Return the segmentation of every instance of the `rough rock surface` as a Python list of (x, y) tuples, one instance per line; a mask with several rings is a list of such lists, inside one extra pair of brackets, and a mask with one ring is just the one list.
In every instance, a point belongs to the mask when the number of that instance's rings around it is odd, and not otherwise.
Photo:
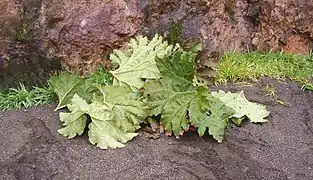
[(43, 42), (45, 38), (45, 34), (42, 30), (42, 25), (44, 22), (41, 18), (41, 3), (37, 0), (20, 1), (2, 0), (0, 4), (1, 11), (0, 16), (0, 25), (1, 23), (0, 32), (0, 89), (5, 89), (8, 87), (17, 86), (21, 82), (28, 86), (35, 85), (41, 85), (45, 84), (48, 77), (53, 73), (61, 68), (61, 67), (56, 54), (52, 56), (47, 56), (46, 50), (43, 45)]
[(232, 1), (234, 0), (220, 1), (189, 0), (185, 1), (177, 0), (153, 1), (147, 1), (143, 6), (145, 17), (144, 25), (149, 34), (153, 34), (157, 32), (164, 32), (169, 29), (169, 25), (171, 21), (182, 23), (182, 39), (196, 39), (200, 38), (201, 40), (210, 51), (216, 51), (221, 53), (233, 49), (239, 51), (246, 48), (251, 39), (251, 35), (255, 28), (252, 22), (245, 19), (247, 15), (246, 10), (250, 4), (245, 1)]
[[(0, 13), (0, 22), (5, 25), (0, 28), (0, 81), (1, 85), (14, 86), (15, 82), (22, 81), (30, 81), (29, 85), (37, 84), (36, 79), (40, 78), (46, 80), (48, 76), (56, 70), (60, 69), (60, 61), (64, 69), (80, 74), (84, 74), (93, 70), (102, 60), (102, 56), (106, 57), (113, 48), (118, 48), (124, 45), (125, 41), (140, 29), (141, 21), (141, 12), (139, 8), (139, 2), (135, 1), (111, 0), (96, 0), (91, 2), (87, 0), (73, 0), (69, 1), (59, 0), (32, 0), (10, 1), (6, 0), (0, 2), (0, 7), (5, 10)], [(41, 70), (47, 74), (40, 74)]]
[(260, 3), (260, 11), (258, 27), (259, 27), (255, 35), (256, 40), (254, 45), (258, 48), (264, 50), (280, 50), (282, 49), (288, 52), (295, 53), (307, 53), (312, 50), (313, 30), (313, 0), (272, 0), (267, 0)]
[(181, 43), (185, 44), (196, 41), (203, 42), (207, 51), (205, 60), (199, 62), (200, 66), (208, 66), (207, 61), (219, 59), (220, 55), (228, 51), (234, 50), (238, 51), (255, 50), (267, 51), (272, 50), (282, 50), (294, 53), (307, 53), (312, 50), (313, 30), (313, 0), (196, 0), (164, 0), (160, 1), (152, 0), (95, 0), (91, 2), (87, 0), (23, 0), (17, 1), (1, 0), (0, 5), (1, 10), (0, 17), (0, 63), (0, 78), (1, 84), (10, 84), (10, 82), (18, 82), (19, 78), (27, 77), (35, 82), (40, 77), (44, 79), (49, 75), (48, 70), (54, 71), (60, 68), (60, 61), (64, 69), (83, 74), (94, 70), (100, 62), (106, 62), (108, 55), (113, 49), (124, 46), (129, 37), (138, 34), (154, 35), (154, 33), (167, 34), (171, 22), (181, 23), (182, 29)]
[(80, 74), (84, 74), (84, 72), (92, 71), (95, 66), (101, 61), (100, 55), (104, 53), (106, 55), (114, 48), (120, 48), (128, 38), (136, 33), (140, 28), (141, 22), (139, 4), (136, 0), (127, 1), (119, 0), (96, 0), (91, 2), (87, 0), (74, 0), (70, 1), (58, 0), (53, 1), (46, 1), (44, 4), (46, 23), (47, 27), (46, 28), (48, 44), (47, 43), (48, 52), (52, 54), (59, 54), (62, 58), (63, 65), (69, 70)]
[[(212, 180), (275, 180), (279, 179), (288, 180), (313, 180), (313, 174), (313, 93), (300, 90), (295, 83), (287, 84), (269, 80), (265, 80), (254, 86), (244, 88), (230, 85), (225, 88), (234, 92), (244, 89), (246, 95), (249, 100), (265, 104), (271, 112), (268, 122), (262, 125), (249, 123), (245, 123), (242, 127), (233, 126), (228, 132), (225, 141), (219, 144), (206, 134), (202, 139), (195, 133), (187, 134), (178, 140), (173, 137), (162, 137), (155, 140), (140, 136), (128, 143), (125, 148), (113, 150), (101, 150), (90, 144), (86, 135), (69, 140), (57, 134), (57, 130), (60, 126), (58, 113), (53, 111), (55, 105), (25, 110), (0, 112), (0, 180), (38, 179), (61, 180), (84, 179), (123, 179), (170, 179), (195, 180), (199, 179)], [(270, 84), (277, 88), (277, 97), (285, 102), (287, 106), (280, 105), (266, 96), (265, 85)]]

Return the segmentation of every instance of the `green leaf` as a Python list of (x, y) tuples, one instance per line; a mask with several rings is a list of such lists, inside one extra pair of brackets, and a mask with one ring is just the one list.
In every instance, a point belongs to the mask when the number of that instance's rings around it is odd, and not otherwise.
[(225, 92), (221, 90), (218, 92), (212, 92), (212, 95), (217, 98), (218, 98), (222, 101), (229, 107), (235, 110), (236, 113), (232, 116), (236, 118), (241, 118), (245, 116), (249, 118), (251, 122), (256, 123), (263, 123), (268, 121), (265, 119), (270, 113), (271, 112), (267, 111), (266, 106), (248, 101), (245, 96), (243, 91), (242, 91), (238, 93), (230, 93), (232, 92), (225, 93)]
[(58, 130), (58, 132), (64, 136), (69, 138), (69, 139), (73, 138), (77, 135), (82, 135), (84, 131), (86, 124), (87, 118), (84, 114), (88, 111), (89, 107), (89, 106), (86, 101), (81, 98), (76, 94), (72, 97), (71, 104), (68, 105), (68, 107), (71, 112), (72, 113), (65, 113), (61, 112), (60, 115), (60, 119), (63, 123), (64, 127)]
[(181, 88), (173, 86), (174, 82), (168, 81), (161, 79), (162, 80), (148, 82), (145, 86), (145, 93), (147, 97), (147, 101), (150, 108), (150, 115), (156, 115), (161, 114), (161, 123), (164, 128), (168, 133), (173, 131), (176, 136), (180, 134), (183, 130), (187, 130), (189, 126), (188, 126), (186, 118), (187, 109), (189, 108), (189, 104), (193, 98), (197, 95), (197, 91), (190, 86), (189, 88), (185, 88), (182, 86)]
[(119, 127), (116, 123), (116, 119), (115, 119), (113, 111), (111, 107), (103, 102), (99, 101), (94, 101), (90, 106), (90, 110), (88, 113), (90, 116), (92, 121), (89, 125), (89, 133), (88, 131), (89, 139), (90, 143), (97, 146), (102, 149), (106, 149), (110, 148), (114, 149), (117, 148), (121, 148), (125, 146), (125, 143), (129, 141), (139, 134), (136, 133), (126, 132)]
[(60, 75), (51, 77), (49, 82), (52, 89), (57, 95), (58, 97), (58, 104), (55, 110), (56, 111), (67, 106), (69, 104), (70, 104), (72, 98), (73, 98), (74, 94), (78, 94), (81, 97), (87, 101), (91, 99), (89, 90), (91, 85), (87, 83), (86, 83), (85, 79), (79, 76), (66, 73), (61, 73)]
[(198, 128), (198, 132), (201, 137), (208, 130), (209, 134), (213, 136), (213, 138), (219, 142), (223, 141), (225, 128), (227, 127), (230, 118), (235, 113), (232, 109), (228, 107), (220, 100), (209, 95), (207, 90), (203, 87), (199, 87), (197, 97), (193, 99), (190, 105), (189, 113), (190, 117), (190, 123)]
[(162, 58), (156, 58), (157, 66), (160, 71), (161, 75), (162, 78), (167, 80), (168, 81), (175, 81), (173, 85), (184, 86), (184, 85), (189, 86), (192, 84), (195, 77), (195, 64), (194, 60), (196, 55), (192, 52), (187, 52), (179, 50), (177, 50), (170, 55), (166, 57)]
[(124, 87), (108, 86), (97, 86), (103, 97), (99, 100), (94, 100), (91, 106), (90, 110), (88, 114), (91, 116), (92, 122), (89, 126), (89, 139), (92, 144), (95, 144), (102, 149), (113, 148), (117, 148), (124, 147), (126, 142), (132, 139), (139, 134), (135, 133), (135, 131), (140, 128), (139, 124), (143, 122), (143, 121), (147, 116), (146, 110), (147, 108), (144, 103), (138, 100), (137, 94), (133, 92), (128, 88)]
[(93, 101), (90, 105), (76, 94), (73, 97), (71, 102), (68, 106), (71, 112), (69, 113), (60, 113), (60, 118), (65, 127), (59, 130), (59, 133), (67, 137), (72, 138), (83, 133), (86, 125), (87, 115), (89, 115), (91, 119), (91, 123), (89, 125), (89, 141), (95, 145), (95, 144), (102, 149), (124, 147), (126, 142), (138, 135), (135, 131), (141, 127), (139, 125), (147, 116), (146, 110), (147, 108), (143, 102), (137, 100), (138, 96), (128, 89), (124, 87), (102, 86), (97, 87), (101, 93), (100, 97), (95, 91)]
[(166, 58), (157, 58), (157, 65), (161, 73), (162, 79), (149, 81), (145, 84), (144, 88), (145, 96), (147, 97), (147, 101), (150, 108), (150, 115), (156, 115), (161, 114), (161, 123), (164, 128), (167, 132), (173, 132), (176, 137), (184, 130), (188, 130), (189, 126), (187, 122), (187, 111), (189, 107), (190, 103), (197, 95), (197, 88), (193, 86), (193, 80), (195, 72), (192, 53), (177, 51), (173, 55)]
[(168, 100), (163, 109), (163, 111), (161, 117), (161, 123), (166, 131), (173, 131), (174, 135), (179, 135), (184, 130), (188, 130), (189, 126), (187, 122), (187, 111), (189, 107), (190, 101), (197, 95), (197, 91), (191, 91), (189, 92), (173, 93), (173, 96)]
[(113, 116), (117, 126), (125, 132), (133, 132), (140, 128), (140, 123), (142, 123), (144, 119), (148, 116), (147, 112), (148, 108), (145, 103), (142, 102), (137, 94), (138, 93), (133, 92), (129, 89), (125, 87), (113, 86), (98, 86), (98, 88), (105, 98), (105, 102), (112, 107)]
[[(196, 126), (199, 127), (199, 122), (204, 120), (203, 119), (208, 115), (206, 114), (210, 106), (210, 99), (209, 101), (210, 96), (207, 89), (203, 87), (199, 87), (197, 96), (193, 99), (192, 100), (190, 103), (189, 113), (190, 121), (191, 124)], [(202, 136), (204, 133), (204, 132), (199, 134)]]
[(219, 142), (223, 142), (222, 141), (224, 137), (224, 132), (229, 122), (229, 118), (234, 114), (234, 111), (230, 108), (226, 106), (223, 102), (219, 100), (215, 100), (210, 103), (210, 109), (206, 111), (205, 115), (201, 119), (199, 118), (200, 121), (196, 122), (197, 123), (191, 122), (191, 123), (198, 127), (198, 132), (200, 136), (203, 136), (208, 127), (208, 130), (209, 134), (213, 136), (213, 138)]
[(155, 58), (158, 57), (162, 58), (173, 50), (172, 46), (167, 44), (161, 36), (156, 35), (150, 42), (147, 37), (137, 36), (136, 39), (131, 39), (129, 45), (129, 50), (125, 52), (119, 50), (115, 50), (110, 56), (110, 60), (119, 64), (119, 68), (114, 71), (110, 71), (114, 78), (113, 85), (118, 86), (128, 86), (134, 90), (139, 89), (143, 86), (144, 82), (141, 78), (150, 79), (156, 79), (160, 78), (160, 73), (156, 65)]
[(89, 125), (89, 129), (90, 129), (88, 133), (90, 143), (97, 146), (102, 149), (106, 149), (111, 148), (113, 149), (125, 147), (125, 143), (129, 141), (138, 135), (138, 133), (126, 133), (121, 130), (121, 129), (117, 128), (114, 124), (113, 120), (107, 119), (97, 119), (93, 118), (91, 123)]

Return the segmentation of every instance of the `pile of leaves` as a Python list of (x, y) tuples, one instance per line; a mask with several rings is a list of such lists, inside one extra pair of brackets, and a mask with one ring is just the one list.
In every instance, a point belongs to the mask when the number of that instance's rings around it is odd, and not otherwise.
[(243, 92), (235, 93), (221, 91), (217, 92), (210, 92), (207, 86), (198, 83), (195, 70), (195, 58), (199, 49), (199, 45), (189, 51), (185, 51), (178, 45), (169, 45), (160, 35), (156, 35), (150, 40), (146, 37), (138, 36), (130, 41), (127, 51), (114, 50), (110, 57), (111, 61), (118, 64), (118, 68), (109, 72), (113, 77), (113, 85), (103, 85), (92, 83), (84, 77), (63, 73), (50, 79), (50, 83), (53, 90), (58, 96), (59, 102), (55, 111), (67, 107), (70, 112), (60, 112), (60, 119), (63, 123), (62, 128), (57, 131), (64, 136), (71, 138), (83, 134), (87, 128), (90, 143), (103, 149), (124, 147), (126, 143), (138, 135), (138, 131), (143, 123), (149, 123), (152, 119), (159, 122), (166, 134), (173, 134), (178, 138), (191, 127), (196, 127), (199, 135), (203, 136), (206, 132), (219, 142), (223, 141), (225, 130), (231, 122), (239, 125), (246, 116), (252, 123), (263, 123), (270, 112), (262, 105), (250, 102), (245, 97)]

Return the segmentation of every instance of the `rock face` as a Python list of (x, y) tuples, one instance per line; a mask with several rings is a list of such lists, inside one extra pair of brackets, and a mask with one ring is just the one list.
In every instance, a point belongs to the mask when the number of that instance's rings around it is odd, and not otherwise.
[(189, 0), (185, 1), (175, 0), (167, 0), (163, 1), (149, 1), (143, 8), (145, 16), (145, 20), (144, 25), (151, 35), (152, 33), (166, 31), (169, 27), (169, 22), (174, 21), (182, 22), (182, 39), (196, 39), (200, 38), (207, 48), (211, 51), (223, 52), (232, 49), (238, 50), (245, 49), (251, 38), (251, 35), (255, 27), (252, 22), (248, 21), (245, 17), (248, 16), (246, 12), (249, 5), (246, 1), (238, 1), (228, 0), (224, 2), (222, 1), (209, 1)]
[(140, 29), (141, 21), (141, 13), (139, 3), (135, 1), (124, 2), (123, 0), (95, 0), (91, 3), (87, 0), (73, 0), (69, 1), (61, 0), (29, 0), (13, 1), (5, 0), (0, 2), (0, 8), (5, 10), (0, 15), (0, 21), (2, 25), (0, 33), (0, 50), (1, 54), (0, 61), (0, 84), (3, 86), (14, 86), (16, 82), (21, 81), (29, 85), (38, 84), (42, 79), (46, 80), (49, 75), (60, 68), (60, 61), (64, 69), (80, 74), (93, 70), (101, 61), (100, 54), (107, 55), (113, 48), (117, 48), (123, 45), (126, 40)]
[(295, 53), (308, 53), (312, 49), (313, 27), (313, 0), (277, 0), (275, 1), (262, 1), (260, 4), (260, 11), (258, 27), (257, 31), (254, 38), (258, 39), (254, 45), (258, 48), (264, 50), (268, 50), (272, 49), (275, 50), (284, 50), (288, 52)]
[(0, 3), (0, 7), (2, 10), (0, 14), (0, 21), (1, 25), (0, 30), (0, 90), (3, 89), (14, 86), (18, 86), (20, 82), (28, 86), (45, 84), (48, 77), (55, 71), (61, 68), (57, 55), (47, 56), (46, 50), (43, 45), (45, 34), (41, 28), (44, 23), (41, 19), (41, 3), (35, 0), (21, 1), (2, 0)]
[(141, 21), (141, 15), (139, 3), (135, 0), (130, 1), (126, 3), (122, 0), (95, 0), (91, 2), (87, 0), (71, 0), (73, 1), (58, 0), (52, 1), (48, 0), (44, 3), (46, 28), (47, 47), (50, 54), (59, 54), (62, 58), (62, 62), (66, 69), (77, 73), (82, 74), (91, 70), (102, 60), (99, 58), (101, 54), (107, 55), (112, 49), (120, 47), (128, 38), (136, 33), (140, 29)]
[(202, 42), (209, 56), (203, 60), (198, 62), (200, 66), (209, 66), (208, 59), (216, 59), (224, 53), (233, 50), (239, 51), (254, 50), (267, 51), (271, 50), (278, 51), (282, 50), (293, 53), (307, 53), (311, 51), (313, 39), (313, 0), (197, 0), (164, 0), (160, 1), (152, 0), (95, 0), (91, 2), (87, 0), (23, 0), (17, 1), (1, 0), (0, 5), (1, 10), (0, 17), (0, 54), (0, 83), (10, 86), (14, 82), (24, 80), (33, 84), (47, 78), (53, 72), (60, 69), (61, 64), (64, 69), (80, 74), (85, 74), (95, 69), (100, 62), (105, 62), (113, 48), (122, 47), (129, 38), (136, 34), (154, 35), (154, 33), (167, 34), (172, 21), (181, 25), (182, 32), (180, 42), (184, 44), (197, 41)]
[(310, 52), (312, 48), (313, 32), (313, 0), (306, 1), (286, 0), (282, 1), (278, 0), (213, 0), (209, 1), (199, 0), (185, 0), (187, 1), (173, 0), (155, 1), (143, 0), (143, 11), (145, 15), (144, 24), (144, 31), (151, 35), (157, 32), (163, 32), (167, 30), (171, 21), (182, 22), (182, 39), (185, 40), (189, 38), (195, 39), (199, 39), (203, 42), (211, 60), (207, 58), (203, 61), (198, 62), (198, 65), (203, 67), (207, 66), (208, 62), (226, 52), (234, 50), (239, 51), (253, 50), (266, 51), (279, 51), (283, 50), (287, 52), (304, 54)]

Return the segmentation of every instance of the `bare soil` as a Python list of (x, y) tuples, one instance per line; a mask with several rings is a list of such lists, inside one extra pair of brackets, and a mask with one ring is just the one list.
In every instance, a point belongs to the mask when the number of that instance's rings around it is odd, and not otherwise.
[[(155, 140), (140, 136), (129, 143), (124, 149), (110, 150), (101, 150), (89, 143), (86, 135), (69, 140), (57, 134), (60, 123), (58, 116), (58, 112), (54, 112), (55, 105), (23, 110), (13, 110), (0, 113), (0, 180), (15, 180), (47, 179), (51, 180), (94, 179), (120, 179), (125, 180), (136, 179), (184, 179), (188, 180), (199, 179), (212, 180), (217, 179), (228, 180), (251, 180), (258, 179), (275, 180), (279, 179), (302, 180), (313, 180), (313, 92), (303, 92), (295, 83), (281, 83), (267, 78), (257, 83), (252, 87), (242, 87), (231, 84), (221, 88), (235, 92), (243, 89), (249, 100), (265, 104), (271, 112), (268, 123), (262, 125), (246, 122), (240, 127), (233, 126), (228, 129), (225, 141), (220, 144), (216, 142), (208, 135), (201, 138), (196, 133), (191, 132), (178, 140), (173, 137), (162, 137)], [(288, 105), (282, 105), (270, 99), (263, 87), (267, 84), (273, 84), (277, 89), (277, 96)]]

